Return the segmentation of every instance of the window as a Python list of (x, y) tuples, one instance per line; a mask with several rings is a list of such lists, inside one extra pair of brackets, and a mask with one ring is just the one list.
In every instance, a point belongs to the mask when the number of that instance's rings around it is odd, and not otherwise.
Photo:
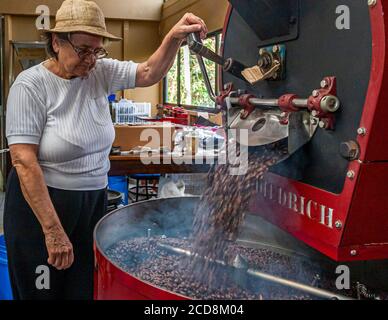
[[(173, 104), (187, 106), (207, 108), (214, 108), (215, 104), (210, 98), (207, 91), (203, 77), (196, 56), (191, 53), (187, 45), (183, 45), (180, 49), (176, 58), (173, 66), (166, 77), (165, 82), (165, 99), (164, 103), (168, 104)], [(217, 70), (218, 69), (215, 63), (204, 58), (204, 61), (214, 92), (217, 92), (217, 83), (218, 79)], [(213, 51), (220, 53), (221, 33), (217, 33), (212, 35), (203, 41), (204, 45)]]

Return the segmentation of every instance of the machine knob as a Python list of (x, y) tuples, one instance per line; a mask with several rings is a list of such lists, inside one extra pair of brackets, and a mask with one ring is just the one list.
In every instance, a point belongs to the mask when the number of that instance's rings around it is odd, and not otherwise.
[(324, 112), (328, 112), (333, 113), (337, 111), (340, 107), (340, 103), (339, 99), (336, 96), (330, 95), (323, 97), (320, 104), (321, 108)]
[(342, 156), (346, 159), (353, 161), (358, 159), (360, 155), (360, 148), (357, 142), (353, 141), (347, 141), (349, 142), (345, 142), (341, 143), (340, 147), (340, 151), (341, 155)]

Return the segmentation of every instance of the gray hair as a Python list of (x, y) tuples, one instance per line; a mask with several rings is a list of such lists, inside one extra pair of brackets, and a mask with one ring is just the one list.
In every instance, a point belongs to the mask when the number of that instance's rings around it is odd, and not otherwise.
[[(49, 32), (48, 32), (44, 34), (44, 39), (46, 43), (46, 49), (47, 55), (51, 58), (58, 59), (58, 54), (54, 51), (53, 44), (53, 33)], [(63, 40), (67, 40), (69, 34), (67, 33), (55, 33), (59, 39)]]

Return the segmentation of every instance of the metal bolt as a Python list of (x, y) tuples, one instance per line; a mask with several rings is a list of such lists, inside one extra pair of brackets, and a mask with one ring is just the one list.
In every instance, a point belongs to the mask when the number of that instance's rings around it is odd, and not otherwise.
[(322, 80), (321, 83), (321, 88), (325, 88), (329, 85), (328, 84), (326, 80)]
[(342, 222), (343, 221), (338, 220), (335, 222), (335, 226), (337, 229), (341, 229), (343, 225)]
[(347, 177), (352, 180), (355, 178), (355, 172), (353, 170), (349, 170), (347, 173)]
[(312, 111), (312, 116), (315, 117), (318, 115), (318, 112), (315, 110)]
[(358, 159), (360, 155), (360, 147), (356, 141), (349, 141), (341, 143), (340, 148), (340, 153), (343, 158), (344, 156), (344, 158), (352, 161)]
[(279, 51), (279, 47), (280, 46), (276, 45), (275, 46), (274, 45), (272, 49), (273, 53), (277, 53)]
[(321, 109), (325, 112), (337, 112), (340, 107), (340, 102), (338, 98), (335, 96), (330, 95), (323, 97), (323, 98), (320, 103)]
[(357, 251), (355, 250), (351, 250), (350, 252), (351, 256), (356, 256), (357, 255)]
[(318, 97), (319, 95), (319, 91), (318, 90), (314, 90), (312, 93), (313, 97)]
[(326, 123), (324, 121), (320, 121), (319, 123), (319, 127), (323, 129), (326, 127)]
[(377, 0), (368, 0), (368, 6), (373, 7), (377, 4)]
[(363, 136), (365, 136), (367, 132), (366, 128), (362, 127), (357, 130), (358, 135)]

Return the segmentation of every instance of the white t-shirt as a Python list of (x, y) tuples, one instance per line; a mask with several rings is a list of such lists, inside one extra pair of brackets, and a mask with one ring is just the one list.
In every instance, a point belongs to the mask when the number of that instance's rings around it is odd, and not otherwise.
[(38, 159), (48, 186), (59, 189), (80, 191), (104, 189), (107, 185), (107, 174), (110, 168), (109, 155), (115, 134), (109, 111), (108, 95), (117, 91), (135, 87), (137, 64), (131, 61), (126, 62), (109, 59), (101, 59), (86, 79), (78, 78), (67, 80), (57, 76), (46, 68), (42, 63), (23, 72), (19, 75), (10, 90), (7, 104), (6, 125), (6, 134), (9, 145), (16, 144), (34, 144), (39, 145), (39, 154)]

